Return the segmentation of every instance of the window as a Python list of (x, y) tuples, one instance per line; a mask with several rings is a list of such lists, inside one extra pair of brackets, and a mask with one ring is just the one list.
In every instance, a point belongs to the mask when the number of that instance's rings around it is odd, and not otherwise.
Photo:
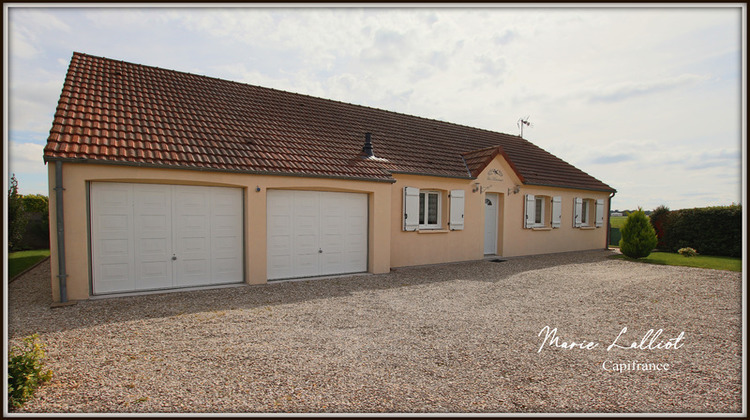
[(587, 199), (583, 199), (582, 201), (581, 216), (581, 226), (589, 226), (590, 224), (590, 208), (591, 202), (592, 200)]
[(575, 203), (574, 212), (574, 227), (599, 227), (603, 226), (604, 216), (604, 199), (595, 199), (576, 197), (574, 203)]
[(537, 196), (527, 193), (525, 201), (525, 216), (524, 227), (529, 229), (536, 228), (560, 228), (561, 206), (561, 197), (557, 196), (553, 197), (549, 196)]
[[(444, 230), (443, 209), (443, 202), (446, 191), (428, 190), (423, 190), (413, 187), (404, 187), (403, 212), (404, 210), (403, 230), (409, 232), (424, 230)], [(446, 221), (450, 231), (464, 230), (464, 213), (465, 191), (461, 189), (447, 191), (449, 199), (445, 209), (449, 214)]]
[(441, 227), (441, 194), (436, 191), (420, 191), (419, 196), (419, 225), (420, 229), (437, 229)]
[(544, 225), (543, 219), (544, 211), (544, 201), (545, 203), (544, 197), (540, 196), (535, 196), (535, 210), (534, 225)]

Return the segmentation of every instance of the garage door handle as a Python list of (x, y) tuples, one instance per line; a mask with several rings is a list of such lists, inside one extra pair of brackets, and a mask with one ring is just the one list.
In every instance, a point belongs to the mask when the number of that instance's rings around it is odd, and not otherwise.
[(323, 253), (323, 250), (321, 249), (320, 248), (318, 252), (320, 253)]
[(171, 259), (173, 260), (173, 261), (177, 259), (176, 255), (174, 253)]

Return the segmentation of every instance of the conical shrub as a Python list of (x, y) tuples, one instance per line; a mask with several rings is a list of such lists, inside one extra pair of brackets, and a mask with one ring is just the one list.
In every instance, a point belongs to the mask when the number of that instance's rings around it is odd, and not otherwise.
[(625, 255), (632, 258), (640, 258), (647, 257), (656, 246), (658, 242), (657, 236), (654, 229), (649, 220), (649, 219), (640, 207), (638, 210), (630, 214), (621, 230), (622, 238), (619, 243), (621, 252)]

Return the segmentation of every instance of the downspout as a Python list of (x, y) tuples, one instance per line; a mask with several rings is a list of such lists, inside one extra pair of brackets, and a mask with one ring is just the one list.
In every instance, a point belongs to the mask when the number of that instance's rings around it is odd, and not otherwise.
[(55, 163), (55, 179), (56, 184), (55, 188), (56, 194), (57, 246), (58, 268), (58, 272), (60, 295), (61, 303), (67, 303), (67, 292), (66, 279), (67, 277), (65, 259), (64, 224), (63, 201), (62, 162), (58, 160)]
[[(611, 224), (609, 215), (608, 214), (607, 221), (607, 229), (606, 240), (605, 249), (609, 250), (610, 241), (611, 229)], [(608, 199), (608, 213), (612, 214), (611, 213), (611, 199), (615, 196), (616, 192), (612, 192)]]

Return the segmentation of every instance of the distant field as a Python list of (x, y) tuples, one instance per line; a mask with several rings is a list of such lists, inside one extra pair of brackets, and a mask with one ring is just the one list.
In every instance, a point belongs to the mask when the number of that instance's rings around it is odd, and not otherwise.
[(610, 221), (611, 227), (616, 228), (622, 228), (627, 218), (627, 216), (618, 216), (614, 217), (610, 217)]

